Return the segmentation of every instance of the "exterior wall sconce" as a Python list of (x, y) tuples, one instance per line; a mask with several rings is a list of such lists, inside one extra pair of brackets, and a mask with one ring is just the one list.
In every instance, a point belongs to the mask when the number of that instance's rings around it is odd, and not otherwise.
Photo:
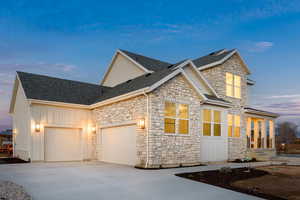
[(145, 119), (143, 118), (141, 119), (139, 119), (137, 123), (138, 128), (143, 129), (145, 128)]
[(41, 126), (38, 122), (35, 126), (35, 132), (40, 132), (41, 128)]
[(92, 133), (96, 133), (96, 127), (94, 125), (91, 129)]

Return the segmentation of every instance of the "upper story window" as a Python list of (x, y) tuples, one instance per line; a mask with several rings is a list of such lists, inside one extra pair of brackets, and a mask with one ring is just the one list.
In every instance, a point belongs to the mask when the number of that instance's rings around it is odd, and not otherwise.
[(166, 101), (165, 104), (165, 110), (164, 127), (165, 133), (171, 133), (188, 134), (189, 132), (189, 108), (187, 104), (177, 104), (172, 102)]
[(204, 109), (203, 112), (203, 136), (221, 136), (221, 112), (216, 110)]
[(241, 77), (237, 75), (232, 74), (227, 72), (226, 75), (226, 95), (230, 97), (241, 98)]
[(228, 114), (227, 119), (228, 117), (228, 136), (231, 137), (240, 137), (240, 117), (241, 116), (237, 115)]

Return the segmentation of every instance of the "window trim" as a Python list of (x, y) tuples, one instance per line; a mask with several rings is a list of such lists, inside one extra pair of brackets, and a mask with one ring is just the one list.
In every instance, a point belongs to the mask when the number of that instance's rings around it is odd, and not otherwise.
[[(241, 87), (242, 81), (242, 77), (240, 75), (229, 72), (226, 72), (225, 75), (225, 80), (226, 96), (229, 97), (238, 99), (242, 99), (242, 85)], [(230, 83), (227, 82), (227, 74), (230, 74), (232, 77), (232, 82)], [(239, 77), (240, 79), (240, 84), (238, 87), (235, 83), (235, 79), (237, 79), (234, 77)], [(232, 95), (228, 95), (227, 92), (228, 92), (227, 90), (227, 86), (231, 86), (230, 87), (232, 91)], [(237, 97), (235, 93), (235, 89), (238, 88), (239, 88), (240, 93), (240, 97)]]
[[(163, 105), (164, 103), (163, 109), (164, 113), (163, 120), (164, 125), (163, 135), (168, 136), (190, 136), (191, 127), (190, 127), (191, 122), (190, 113), (190, 104), (186, 102), (180, 102), (172, 100), (166, 99), (165, 98)], [(165, 116), (165, 108), (166, 102), (174, 103), (175, 104), (175, 108), (176, 116), (174, 117), (169, 117)], [(173, 119), (175, 119), (175, 133), (171, 133), (165, 132), (165, 120), (166, 118)], [(179, 117), (179, 105), (182, 104), (189, 106), (188, 107), (188, 118), (183, 118)], [(179, 133), (179, 120), (187, 120), (188, 122), (188, 133)]]
[[(227, 113), (227, 136), (230, 138), (241, 138), (241, 127), (242, 119), (241, 114), (237, 114)], [(238, 137), (235, 136), (235, 127), (236, 129), (235, 120), (235, 116), (239, 116), (240, 118), (240, 123), (238, 127), (240, 128), (240, 132)], [(231, 124), (232, 128), (232, 134), (233, 135), (229, 136), (228, 127), (229, 129), (228, 116), (231, 115), (232, 117), (232, 126)]]

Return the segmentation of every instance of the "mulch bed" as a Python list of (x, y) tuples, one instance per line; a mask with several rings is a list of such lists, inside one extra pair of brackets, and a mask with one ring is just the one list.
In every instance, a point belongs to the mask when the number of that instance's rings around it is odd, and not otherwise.
[(12, 164), (25, 163), (29, 163), (26, 161), (22, 160), (18, 158), (0, 158), (0, 164)]
[(261, 162), (255, 159), (257, 158), (253, 158), (249, 160), (239, 159), (237, 159), (233, 161), (230, 162), (234, 163), (248, 163), (257, 162)]
[(206, 171), (189, 173), (175, 174), (177, 176), (189, 179), (196, 181), (205, 183), (213, 185), (240, 192), (260, 197), (267, 199), (278, 200), (284, 200), (284, 198), (279, 197), (268, 194), (266, 194), (254, 187), (248, 188), (242, 188), (233, 186), (232, 183), (242, 180), (253, 178), (260, 177), (270, 174), (269, 172), (257, 169), (249, 168), (237, 168), (233, 169), (229, 168), (224, 168), (220, 170)]

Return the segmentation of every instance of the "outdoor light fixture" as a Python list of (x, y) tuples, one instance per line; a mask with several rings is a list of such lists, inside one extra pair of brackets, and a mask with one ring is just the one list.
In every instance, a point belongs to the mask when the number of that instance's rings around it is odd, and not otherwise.
[(137, 125), (140, 129), (144, 129), (145, 127), (145, 119), (139, 119), (137, 123)]
[(96, 133), (96, 127), (94, 125), (91, 129), (92, 133)]
[(35, 126), (35, 130), (36, 132), (40, 132), (41, 126), (38, 122)]

